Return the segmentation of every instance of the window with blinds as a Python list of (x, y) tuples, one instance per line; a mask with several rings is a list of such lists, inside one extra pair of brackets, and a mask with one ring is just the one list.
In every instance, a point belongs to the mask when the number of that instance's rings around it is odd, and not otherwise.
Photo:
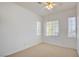
[(69, 17), (68, 20), (68, 37), (76, 37), (76, 17)]
[(39, 21), (37, 21), (37, 35), (41, 35), (41, 22)]
[(47, 31), (47, 36), (58, 36), (59, 30), (59, 24), (58, 20), (53, 20), (55, 21), (48, 21), (47, 24), (47, 28), (46, 33)]

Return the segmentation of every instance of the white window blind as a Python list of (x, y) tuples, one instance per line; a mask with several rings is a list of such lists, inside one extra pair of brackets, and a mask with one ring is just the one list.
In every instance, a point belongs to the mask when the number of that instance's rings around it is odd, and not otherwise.
[(53, 20), (55, 21), (48, 21), (47, 24), (47, 30), (46, 33), (47, 31), (47, 36), (58, 36), (59, 30), (59, 24), (58, 20)]
[(76, 17), (69, 17), (68, 20), (68, 37), (76, 37)]
[(39, 21), (37, 21), (37, 35), (41, 35), (41, 22)]

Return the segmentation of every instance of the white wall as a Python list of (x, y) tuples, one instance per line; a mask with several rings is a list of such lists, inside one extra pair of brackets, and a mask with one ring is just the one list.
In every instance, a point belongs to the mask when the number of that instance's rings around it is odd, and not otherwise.
[(77, 5), (77, 50), (79, 56), (79, 2)]
[[(67, 31), (68, 27), (67, 28), (68, 24), (67, 26), (67, 20), (69, 16), (76, 16), (76, 9), (74, 8), (69, 8), (71, 9), (64, 10), (60, 12), (48, 15), (44, 17), (44, 22), (43, 20), (44, 24), (44, 27), (43, 32), (44, 30), (43, 36), (44, 42), (46, 42), (50, 44), (54, 44), (62, 47), (72, 48), (76, 49), (76, 39), (74, 38), (68, 38), (67, 33), (68, 35)], [(45, 36), (46, 32), (45, 34), (46, 31), (46, 27), (45, 29), (46, 24), (45, 26), (47, 20), (48, 22), (50, 20), (59, 20), (59, 32), (60, 32), (58, 37), (49, 37)]]
[(41, 42), (41, 36), (37, 36), (36, 33), (36, 21), (41, 20), (41, 17), (40, 17), (32, 12), (26, 9), (22, 8), (22, 7), (17, 5), (13, 3), (0, 3), (0, 56), (4, 56), (14, 53), (23, 49), (28, 48)]
[[(22, 8), (22, 7), (17, 5), (13, 3), (0, 3), (0, 56), (4, 56), (14, 53), (23, 49), (25, 49), (37, 44), (41, 42), (42, 42), (41, 38), (40, 40), (41, 36), (37, 36), (36, 33), (36, 21), (40, 20), (44, 21), (41, 23), (44, 23), (43, 25), (44, 25), (42, 32), (43, 32), (43, 36), (42, 37), (43, 37), (43, 41), (49, 43), (52, 44), (58, 45), (59, 46), (71, 48), (75, 48), (76, 50), (76, 39), (73, 38), (71, 39), (67, 37), (67, 18), (70, 16), (74, 16), (76, 15), (76, 11), (75, 8), (73, 8), (66, 10), (63, 11), (55, 14), (52, 14), (48, 16), (44, 17), (44, 20), (40, 19), (42, 18), (40, 17), (34, 13), (26, 9)], [(45, 22), (49, 20), (59, 20), (60, 22), (60, 35), (57, 37), (47, 37), (44, 35), (46, 30), (45, 30), (46, 28), (45, 27)], [(79, 51), (79, 46), (78, 49)]]

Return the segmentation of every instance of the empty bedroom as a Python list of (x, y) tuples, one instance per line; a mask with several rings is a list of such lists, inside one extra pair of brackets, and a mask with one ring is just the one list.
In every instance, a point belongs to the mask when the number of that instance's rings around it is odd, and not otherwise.
[(78, 57), (79, 55), (79, 19), (79, 3), (77, 2), (0, 2), (0, 57)]

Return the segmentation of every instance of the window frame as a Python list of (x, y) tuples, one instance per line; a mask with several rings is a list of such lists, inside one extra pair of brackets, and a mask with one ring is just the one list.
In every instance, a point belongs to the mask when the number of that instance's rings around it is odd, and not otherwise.
[[(77, 34), (77, 23), (76, 16), (71, 16), (69, 17), (68, 17), (68, 38), (76, 38)], [(74, 35), (76, 36), (70, 36), (72, 35), (69, 31), (70, 31), (69, 28), (70, 24), (69, 26), (69, 19), (70, 18), (73, 17), (75, 18), (75, 23), (74, 27), (75, 25), (75, 30), (73, 31), (71, 28), (71, 32), (76, 32), (75, 33)], [(72, 25), (71, 27), (73, 27)]]
[(41, 34), (41, 21), (37, 21), (36, 24), (36, 32), (37, 36), (40, 36)]
[[(46, 36), (53, 36), (53, 37), (56, 37), (59, 36), (59, 20), (51, 20), (46, 22)], [(48, 30), (48, 26), (52, 26), (52, 29)], [(48, 22), (51, 23), (52, 25), (47, 25)], [(48, 31), (52, 32), (51, 34), (48, 34)], [(56, 29), (58, 30), (56, 31)], [(57, 28), (56, 27), (57, 26)], [(58, 29), (57, 29), (58, 28)], [(57, 32), (58, 31), (58, 32)], [(53, 33), (54, 33), (54, 34)]]

